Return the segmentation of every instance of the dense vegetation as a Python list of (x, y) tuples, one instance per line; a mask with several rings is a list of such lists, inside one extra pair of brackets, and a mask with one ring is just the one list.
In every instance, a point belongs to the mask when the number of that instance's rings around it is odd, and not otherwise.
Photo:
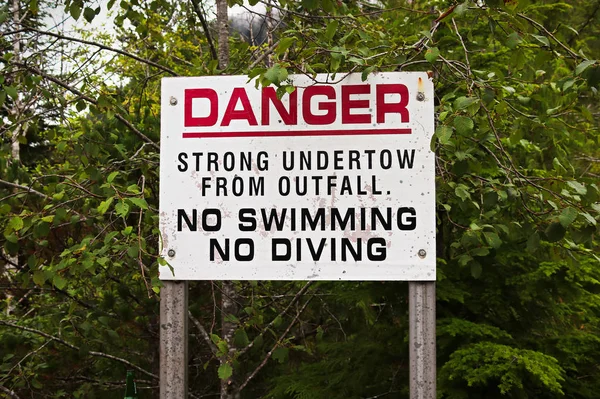
[[(0, 293), (0, 398), (116, 398), (124, 391), (126, 370), (134, 369), (142, 397), (158, 397), (158, 348), (158, 162), (160, 77), (243, 73), (284, 89), (288, 74), (431, 70), (435, 81), (437, 127), (432, 147), (437, 155), (438, 284), (438, 398), (597, 398), (600, 391), (600, 249), (597, 224), (600, 219), (600, 166), (599, 97), (600, 1), (497, 0), (457, 3), (424, 0), (375, 2), (316, 0), (265, 2), (261, 15), (253, 14), (253, 29), (230, 33), (228, 59), (212, 5), (194, 1), (109, 1), (111, 29), (66, 33), (47, 24), (51, 4), (35, 0), (15, 0), (0, 6)], [(407, 283), (373, 282), (229, 282), (234, 302), (222, 313), (223, 282), (203, 282), (190, 284), (190, 396), (234, 398), (408, 398)], [(92, 22), (100, 10), (93, 1), (67, 0), (62, 4), (73, 18)], [(224, 326), (232, 329), (232, 336), (222, 335)]]

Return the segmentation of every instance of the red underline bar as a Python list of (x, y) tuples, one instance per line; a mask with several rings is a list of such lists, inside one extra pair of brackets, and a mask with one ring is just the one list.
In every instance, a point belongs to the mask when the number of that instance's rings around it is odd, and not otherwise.
[(384, 135), (407, 134), (411, 134), (413, 129), (407, 128), (399, 128), (395, 129), (388, 129), (334, 130), (309, 130), (297, 131), (293, 130), (287, 131), (257, 131), (235, 132), (182, 132), (183, 138), (220, 138), (243, 137), (272, 137), (295, 136), (327, 136), (350, 135)]

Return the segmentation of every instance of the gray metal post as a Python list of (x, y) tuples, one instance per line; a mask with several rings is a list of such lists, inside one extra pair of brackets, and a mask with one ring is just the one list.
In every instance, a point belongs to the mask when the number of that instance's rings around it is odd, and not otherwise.
[(188, 397), (188, 281), (163, 281), (163, 286), (160, 293), (160, 399), (183, 399)]
[(410, 399), (436, 399), (436, 304), (435, 281), (427, 282), (416, 281), (409, 283), (409, 339), (410, 361)]

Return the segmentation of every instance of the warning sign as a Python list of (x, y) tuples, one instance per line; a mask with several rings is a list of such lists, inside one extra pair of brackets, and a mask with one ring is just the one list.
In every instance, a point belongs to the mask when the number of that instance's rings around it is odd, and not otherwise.
[(301, 75), (289, 77), (295, 90), (278, 98), (275, 87), (258, 87), (245, 76), (163, 78), (161, 107), (160, 211), (161, 255), (169, 265), (160, 266), (160, 279), (172, 280), (435, 280), (435, 211), (434, 156), (429, 147), (434, 130), (433, 85), (426, 73), (394, 72), (373, 74), (364, 82), (359, 74), (351, 74), (334, 84), (329, 75), (317, 75), (315, 80)]

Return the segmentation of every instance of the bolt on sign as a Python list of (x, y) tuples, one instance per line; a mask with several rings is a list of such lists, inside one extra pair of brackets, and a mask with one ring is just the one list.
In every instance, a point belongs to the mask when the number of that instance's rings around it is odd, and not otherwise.
[(429, 148), (434, 130), (433, 84), (426, 73), (393, 72), (371, 74), (364, 82), (359, 74), (351, 74), (332, 84), (332, 76), (318, 74), (314, 80), (304, 75), (290, 76), (290, 82), (296, 89), (278, 98), (275, 87), (258, 87), (245, 76), (163, 78), (161, 106), (160, 209), (161, 255), (167, 263), (160, 267), (160, 279), (168, 280), (435, 280), (435, 208), (434, 155)]

